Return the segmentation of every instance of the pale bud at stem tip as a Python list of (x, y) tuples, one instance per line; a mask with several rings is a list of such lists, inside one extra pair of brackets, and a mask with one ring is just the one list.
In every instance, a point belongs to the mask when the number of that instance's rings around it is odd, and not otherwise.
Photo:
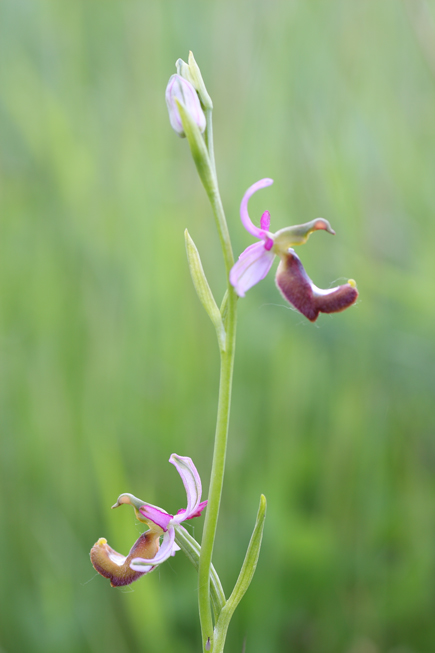
[(182, 138), (185, 134), (177, 103), (182, 105), (198, 127), (201, 133), (205, 131), (206, 125), (206, 119), (200, 103), (198, 95), (191, 82), (178, 74), (175, 74), (171, 76), (166, 89), (166, 101), (168, 109), (170, 122), (172, 127)]

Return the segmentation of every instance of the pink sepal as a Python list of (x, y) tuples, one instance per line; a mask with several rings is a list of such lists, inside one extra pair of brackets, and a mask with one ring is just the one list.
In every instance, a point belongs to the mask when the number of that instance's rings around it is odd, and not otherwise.
[(265, 211), (262, 215), (260, 221), (260, 226), (262, 230), (268, 231), (270, 227), (270, 222), (271, 220), (269, 211)]
[[(240, 208), (240, 214), (242, 223), (246, 230), (255, 237), (261, 239), (264, 235), (265, 227), (259, 228), (254, 225), (249, 217), (248, 208), (248, 202), (250, 198), (255, 192), (272, 184), (273, 184), (273, 179), (266, 178), (257, 182), (247, 189), (243, 197)], [(261, 220), (266, 225), (267, 217), (264, 213)], [(270, 221), (270, 215), (269, 217), (269, 223)]]
[[(191, 514), (188, 516), (184, 516), (182, 521), (189, 519), (190, 519), (201, 516), (201, 514), (208, 502), (209, 501), (205, 500), (198, 505), (195, 513)], [(177, 512), (177, 515), (185, 515), (186, 511), (186, 509), (182, 509)]]
[(159, 550), (153, 559), (139, 558), (134, 558), (130, 564), (130, 568), (134, 571), (141, 571), (143, 567), (151, 564), (155, 566), (160, 564), (170, 557), (172, 554), (175, 538), (175, 530), (172, 526), (164, 535)]
[(239, 297), (244, 297), (247, 290), (248, 290), (266, 276), (272, 265), (275, 256), (272, 252), (267, 250), (263, 241), (252, 244), (244, 250), (230, 272), (229, 279)]
[(202, 488), (200, 477), (196, 468), (191, 458), (180, 456), (176, 454), (172, 454), (169, 460), (176, 468), (182, 479), (186, 491), (187, 499), (187, 507), (181, 517), (180, 510), (174, 518), (175, 522), (179, 523), (196, 515), (201, 498)]

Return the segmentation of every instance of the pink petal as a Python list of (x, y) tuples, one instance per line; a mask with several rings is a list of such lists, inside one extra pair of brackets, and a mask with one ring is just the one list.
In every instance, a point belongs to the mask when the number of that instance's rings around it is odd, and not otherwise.
[(171, 552), (170, 556), (175, 556), (175, 555), (181, 548), (174, 542)]
[(319, 312), (328, 313), (340, 312), (355, 302), (358, 296), (358, 291), (350, 282), (333, 289), (323, 290), (315, 286), (305, 271), (299, 258), (291, 248), (286, 255), (282, 258), (277, 271), (276, 280), (277, 285), (284, 298), (306, 317), (311, 321), (316, 321)]
[(200, 504), (202, 489), (200, 477), (195, 466), (190, 458), (172, 454), (169, 460), (177, 469), (181, 477), (186, 490), (187, 500), (187, 508), (182, 514), (178, 513), (173, 520), (179, 523), (194, 516), (197, 511)]
[(265, 211), (262, 215), (260, 221), (260, 226), (262, 230), (268, 231), (270, 227), (270, 215), (269, 211)]
[(173, 515), (169, 514), (162, 510), (156, 507), (151, 504), (144, 504), (140, 506), (139, 511), (147, 521), (150, 521), (158, 526), (165, 531), (167, 531), (169, 523), (173, 517)]
[[(252, 185), (245, 193), (240, 206), (240, 214), (242, 223), (247, 231), (257, 238), (262, 238), (264, 227), (261, 229), (255, 226), (250, 219), (248, 212), (248, 202), (251, 196), (258, 190), (266, 187), (272, 184), (274, 180), (267, 178), (265, 178)], [(263, 214), (262, 219), (263, 219), (265, 214)]]
[[(199, 504), (195, 513), (191, 514), (187, 517), (183, 517), (183, 521), (186, 519), (190, 519), (201, 516), (201, 514), (203, 510), (206, 506), (208, 502), (207, 499)], [(187, 512), (185, 509), (182, 509), (177, 512), (177, 516), (183, 514)]]
[(133, 571), (141, 571), (149, 565), (155, 566), (160, 564), (170, 557), (172, 554), (175, 538), (175, 529), (171, 526), (168, 531), (164, 534), (160, 548), (154, 558), (149, 559), (137, 557), (131, 560), (130, 567)]
[(250, 246), (242, 253), (230, 272), (230, 282), (234, 287), (236, 292), (240, 297), (244, 297), (247, 290), (248, 290), (266, 276), (272, 265), (275, 256), (272, 252), (267, 250), (264, 242), (258, 242)]

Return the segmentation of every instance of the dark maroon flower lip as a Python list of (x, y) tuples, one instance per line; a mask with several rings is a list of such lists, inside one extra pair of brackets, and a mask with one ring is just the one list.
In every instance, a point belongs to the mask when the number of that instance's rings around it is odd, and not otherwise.
[(358, 296), (358, 292), (352, 280), (338, 287), (327, 290), (323, 290), (317, 287), (308, 276), (299, 258), (293, 250), (289, 250), (286, 256), (282, 257), (277, 271), (276, 280), (277, 286), (284, 298), (313, 323), (320, 313), (334, 313), (343, 311), (354, 303)]

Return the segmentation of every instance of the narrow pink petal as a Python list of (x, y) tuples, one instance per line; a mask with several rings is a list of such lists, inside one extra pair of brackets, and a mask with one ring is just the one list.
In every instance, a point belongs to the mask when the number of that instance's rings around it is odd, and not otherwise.
[(172, 554), (175, 538), (175, 528), (170, 527), (163, 537), (162, 542), (158, 551), (154, 558), (148, 559), (139, 557), (133, 558), (130, 564), (130, 568), (134, 571), (142, 571), (145, 566), (151, 565), (155, 566), (160, 564), (170, 557)]
[[(203, 510), (206, 506), (209, 500), (205, 500), (199, 504), (195, 513), (191, 514), (187, 517), (184, 517), (182, 521), (186, 519), (190, 519), (201, 516), (201, 514)], [(177, 512), (177, 515), (181, 515), (187, 512), (185, 509), (182, 509)]]
[(186, 490), (187, 500), (187, 508), (183, 514), (178, 514), (174, 517), (174, 521), (180, 523), (186, 519), (191, 518), (197, 511), (200, 503), (202, 491), (201, 481), (196, 468), (191, 458), (172, 454), (169, 460), (176, 468), (180, 475)]
[(276, 280), (277, 285), (284, 298), (306, 317), (311, 321), (315, 321), (320, 312), (327, 313), (340, 312), (355, 302), (358, 296), (358, 291), (350, 282), (333, 289), (323, 290), (315, 286), (305, 271), (299, 258), (291, 248), (282, 259), (277, 271)]
[(264, 246), (267, 251), (270, 251), (272, 248), (274, 244), (274, 242), (271, 238), (267, 237), (266, 237), (264, 242)]
[(262, 238), (263, 234), (263, 230), (255, 226), (252, 222), (249, 216), (248, 209), (248, 202), (250, 198), (255, 192), (272, 184), (274, 180), (266, 178), (257, 182), (250, 187), (245, 193), (241, 203), (240, 210), (240, 214), (242, 223), (246, 230), (250, 233), (257, 238)]
[(151, 504), (143, 504), (139, 509), (139, 511), (147, 521), (150, 521), (158, 526), (165, 531), (167, 531), (169, 523), (173, 517), (173, 515), (169, 514), (162, 510), (156, 507)]
[(190, 519), (201, 516), (201, 514), (204, 509), (207, 505), (208, 504), (208, 500), (204, 500), (198, 504), (196, 511), (189, 516), (188, 519)]
[(174, 542), (171, 552), (171, 556), (175, 556), (175, 555), (181, 548)]
[(264, 278), (270, 270), (275, 256), (272, 252), (267, 250), (264, 242), (258, 242), (250, 246), (242, 253), (230, 272), (230, 282), (239, 296), (244, 297), (247, 290)]
[(268, 231), (270, 227), (270, 213), (269, 211), (265, 211), (262, 215), (260, 221), (260, 226), (262, 230)]

